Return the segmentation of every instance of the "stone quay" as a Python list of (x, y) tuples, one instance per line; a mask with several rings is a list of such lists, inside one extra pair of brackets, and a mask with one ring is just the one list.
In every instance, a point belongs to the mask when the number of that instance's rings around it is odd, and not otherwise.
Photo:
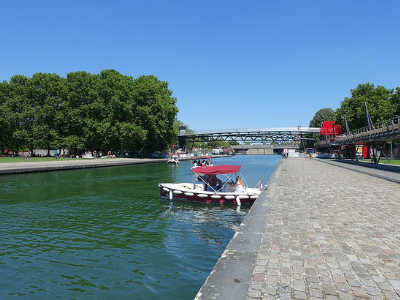
[(196, 299), (329, 299), (400, 299), (400, 167), (376, 165), (354, 161), (295, 158), (288, 158), (281, 161), (268, 183), (268, 189), (262, 192), (198, 293)]

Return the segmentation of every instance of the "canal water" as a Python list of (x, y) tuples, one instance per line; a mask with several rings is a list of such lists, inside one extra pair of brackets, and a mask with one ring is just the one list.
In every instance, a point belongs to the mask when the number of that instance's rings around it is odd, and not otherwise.
[[(0, 183), (0, 299), (80, 299), (89, 297), (95, 299), (193, 299), (249, 210), (249, 206), (244, 206), (238, 210), (233, 206), (206, 205), (159, 199), (158, 182), (195, 181), (189, 160), (174, 166), (163, 163), (79, 170), (49, 172), (2, 176)], [(239, 156), (213, 159), (214, 165), (227, 164), (242, 164), (242, 172), (249, 185), (254, 187), (260, 178), (265, 184), (281, 157), (268, 156)]]

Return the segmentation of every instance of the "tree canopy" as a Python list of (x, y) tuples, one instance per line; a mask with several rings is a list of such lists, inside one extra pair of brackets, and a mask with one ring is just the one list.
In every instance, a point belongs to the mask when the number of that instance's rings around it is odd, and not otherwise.
[[(333, 109), (329, 108), (324, 108), (322, 109), (321, 109), (316, 113), (311, 121), (309, 126), (312, 127), (320, 128), (323, 121), (334, 121), (335, 119), (335, 113)], [(320, 137), (319, 133), (314, 133), (313, 136), (314, 141), (308, 141), (306, 143), (306, 147), (312, 147), (313, 142), (315, 141), (316, 142), (320, 141)]]
[(335, 113), (333, 109), (331, 108), (325, 108), (321, 109), (315, 114), (313, 118), (310, 122), (309, 127), (315, 127), (320, 128), (323, 121), (334, 121), (335, 119)]
[(114, 70), (104, 70), (97, 74), (91, 74), (84, 71), (67, 73), (66, 79), (55, 74), (37, 73), (30, 78), (19, 75), (13, 76), (9, 82), (0, 82), (0, 146), (18, 150), (26, 147), (47, 149), (64, 148), (77, 151), (90, 150), (119, 150), (138, 151), (143, 150), (147, 152), (162, 151), (175, 141), (178, 133), (174, 128), (177, 112), (176, 101), (166, 81), (161, 81), (154, 75), (140, 77), (136, 79), (121, 74)]
[[(393, 89), (388, 89), (382, 86), (375, 87), (372, 83), (367, 83), (363, 84), (359, 84), (356, 88), (351, 90), (351, 97), (345, 97), (339, 108), (334, 111), (330, 108), (323, 108), (318, 111), (310, 122), (310, 127), (320, 127), (323, 120), (324, 121), (329, 121), (333, 120), (344, 128), (346, 128), (346, 121), (350, 131), (368, 126), (367, 116), (365, 107), (367, 106), (368, 112), (371, 117), (374, 124), (381, 122), (385, 122), (391, 119), (395, 116), (400, 116), (400, 87)], [(319, 142), (321, 138), (319, 134), (313, 134), (314, 142)], [(309, 140), (306, 145), (309, 147), (314, 143)]]
[(369, 83), (361, 84), (356, 88), (351, 90), (351, 97), (347, 97), (341, 102), (341, 106), (336, 111), (336, 117), (335, 122), (345, 127), (345, 116), (350, 130), (366, 127), (368, 124), (365, 108), (365, 102), (369, 113), (373, 119), (373, 123), (382, 122), (391, 119), (394, 114), (399, 113), (399, 94), (382, 86), (378, 86), (375, 88), (373, 84)]
[(339, 124), (346, 129), (345, 118), (350, 130), (353, 130), (366, 127), (368, 124), (365, 107), (365, 103), (372, 118), (373, 123), (383, 122), (389, 120), (395, 115), (400, 116), (400, 87), (393, 89), (388, 89), (382, 86), (375, 87), (372, 83), (366, 83), (364, 84), (359, 84), (356, 88), (351, 90), (351, 97), (345, 97), (339, 108), (334, 111), (330, 108), (323, 108), (318, 111), (310, 122), (310, 127), (320, 127), (322, 121), (334, 120), (336, 124)]

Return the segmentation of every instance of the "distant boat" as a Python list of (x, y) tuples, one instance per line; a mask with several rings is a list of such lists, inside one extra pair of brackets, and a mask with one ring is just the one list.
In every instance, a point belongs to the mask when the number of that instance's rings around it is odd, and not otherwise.
[(179, 164), (178, 155), (174, 154), (170, 154), (167, 161), (168, 164)]

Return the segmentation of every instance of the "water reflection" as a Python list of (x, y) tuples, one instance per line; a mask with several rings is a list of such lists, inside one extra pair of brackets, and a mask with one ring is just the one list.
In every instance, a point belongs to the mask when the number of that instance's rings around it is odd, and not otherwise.
[(244, 206), (238, 212), (234, 206), (223, 206), (163, 200), (159, 199), (158, 183), (164, 181), (180, 181), (191, 176), (190, 163), (172, 167), (166, 164), (156, 164), (86, 170), (66, 171), (4, 176), (0, 185), (0, 298), (51, 299), (57, 298), (78, 299), (88, 296), (97, 299), (192, 299), (195, 295), (244, 218), (249, 208)]
[(214, 205), (210, 204), (181, 202), (178, 201), (172, 202), (164, 206), (164, 211), (160, 214), (160, 218), (166, 222), (167, 235), (172, 236), (178, 232), (190, 230), (193, 233), (207, 244), (219, 244), (226, 246), (226, 234), (216, 234), (216, 231), (229, 232), (235, 232), (243, 220), (249, 208), (236, 209), (235, 206)]

